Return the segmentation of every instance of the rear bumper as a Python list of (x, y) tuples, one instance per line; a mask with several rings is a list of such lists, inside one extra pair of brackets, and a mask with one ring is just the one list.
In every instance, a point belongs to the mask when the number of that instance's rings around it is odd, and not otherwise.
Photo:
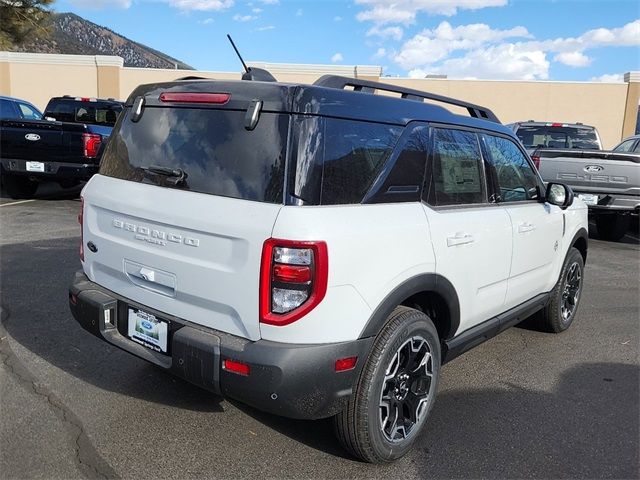
[(640, 197), (636, 195), (630, 195), (612, 194), (593, 192), (582, 192), (575, 190), (574, 192), (577, 197), (580, 194), (593, 194), (598, 195), (598, 201), (597, 205), (587, 205), (590, 214), (607, 213), (607, 212), (616, 213), (633, 213), (638, 214), (640, 210)]
[(3, 174), (21, 175), (36, 178), (57, 180), (55, 179), (70, 179), (87, 180), (93, 175), (98, 172), (98, 162), (94, 163), (76, 163), (47, 161), (39, 162), (44, 164), (44, 172), (27, 171), (26, 166), (27, 160), (13, 159), (2, 159), (0, 162), (0, 167)]
[[(159, 366), (188, 381), (215, 393), (238, 400), (261, 410), (286, 417), (302, 419), (317, 419), (332, 416), (342, 410), (356, 382), (373, 340), (369, 338), (335, 344), (301, 345), (279, 343), (262, 340), (254, 342), (218, 331), (206, 328), (135, 303), (117, 295), (92, 282), (81, 272), (77, 272), (69, 291), (69, 303), (72, 314), (84, 329), (96, 336), (124, 350)], [(169, 322), (168, 355), (149, 350), (126, 337), (127, 310), (129, 306), (140, 308)], [(226, 358), (250, 365), (250, 375), (244, 376), (223, 370), (222, 363)], [(358, 356), (355, 370), (337, 373), (334, 369), (336, 359)], [(116, 321), (117, 328), (105, 326), (105, 312)]]

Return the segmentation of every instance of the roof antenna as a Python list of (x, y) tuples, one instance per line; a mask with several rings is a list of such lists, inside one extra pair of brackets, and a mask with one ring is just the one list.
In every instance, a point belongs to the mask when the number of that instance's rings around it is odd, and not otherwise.
[(229, 34), (227, 34), (227, 37), (240, 60), (245, 71), (242, 76), (242, 80), (256, 81), (275, 82), (277, 81), (267, 70), (255, 67), (248, 67), (244, 61), (241, 55), (234, 42)]

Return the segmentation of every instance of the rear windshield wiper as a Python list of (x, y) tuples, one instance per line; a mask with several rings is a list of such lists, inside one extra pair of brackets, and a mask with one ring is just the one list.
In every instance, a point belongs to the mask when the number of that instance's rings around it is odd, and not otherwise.
[(183, 170), (179, 168), (174, 169), (172, 168), (155, 165), (152, 165), (148, 167), (140, 167), (144, 172), (145, 174), (150, 173), (167, 177), (167, 182), (175, 186), (180, 184), (184, 182), (189, 175)]

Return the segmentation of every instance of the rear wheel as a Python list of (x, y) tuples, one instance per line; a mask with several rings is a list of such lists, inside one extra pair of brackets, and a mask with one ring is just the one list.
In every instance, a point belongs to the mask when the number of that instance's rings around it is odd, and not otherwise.
[(628, 229), (630, 221), (630, 215), (612, 214), (603, 214), (596, 217), (595, 221), (599, 237), (605, 240), (614, 241), (618, 241), (624, 237)]
[(4, 191), (13, 199), (29, 199), (33, 197), (39, 184), (25, 176), (9, 175), (3, 175), (2, 182)]
[(576, 248), (572, 247), (568, 253), (563, 266), (559, 280), (551, 293), (551, 297), (549, 302), (536, 318), (538, 325), (542, 330), (554, 333), (559, 333), (568, 329), (575, 317), (578, 308), (582, 290), (584, 263), (582, 256)]
[(362, 460), (373, 463), (390, 462), (406, 454), (418, 437), (434, 404), (440, 369), (440, 345), (436, 329), (428, 316), (416, 310), (401, 306), (395, 309), (389, 317), (385, 326), (376, 339), (369, 357), (363, 369), (358, 384), (345, 409), (335, 417), (334, 422), (337, 437), (348, 451)]

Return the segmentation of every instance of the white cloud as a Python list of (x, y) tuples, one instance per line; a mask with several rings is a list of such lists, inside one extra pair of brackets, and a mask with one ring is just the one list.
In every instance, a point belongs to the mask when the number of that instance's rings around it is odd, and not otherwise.
[(378, 48), (376, 52), (373, 56), (373, 58), (378, 59), (382, 58), (386, 56), (387, 52), (385, 48)]
[(591, 78), (590, 81), (597, 82), (624, 82), (623, 78), (624, 78), (622, 73), (617, 73), (619, 74), (604, 74), (600, 76), (594, 77)]
[(256, 16), (235, 14), (232, 18), (234, 21), (243, 22), (247, 22), (255, 20), (259, 17)]
[(339, 22), (343, 20), (344, 19), (340, 16), (336, 16), (332, 19), (336, 22)]
[(252, 11), (253, 13), (258, 14), (262, 12), (264, 10), (261, 8), (253, 8)]
[(372, 21), (378, 24), (401, 23), (406, 25), (415, 23), (416, 15), (422, 13), (451, 16), (456, 14), (459, 9), (464, 10), (475, 10), (490, 7), (498, 7), (507, 5), (508, 0), (395, 0), (392, 4), (387, 0), (356, 0), (356, 3), (364, 6), (365, 10), (358, 13), (356, 18), (360, 21)]
[(506, 30), (493, 29), (485, 24), (475, 24), (453, 27), (448, 22), (443, 21), (434, 29), (425, 29), (406, 42), (394, 59), (397, 64), (406, 69), (413, 69), (432, 64), (448, 58), (451, 53), (460, 50), (471, 50), (492, 43), (509, 38), (529, 38), (530, 35), (526, 28), (520, 26)]
[(228, 9), (234, 5), (234, 0), (168, 0), (169, 5), (184, 11), (189, 11), (193, 10), (200, 11), (220, 11)]
[(126, 9), (130, 8), (132, 4), (132, 0), (71, 0), (72, 4), (77, 7), (95, 10), (110, 9), (108, 8)]
[(276, 5), (280, 3), (279, 0), (259, 0), (262, 4), (269, 5)]
[(404, 32), (402, 28), (397, 26), (385, 27), (381, 27), (376, 25), (369, 29), (366, 34), (367, 37), (372, 36), (378, 36), (384, 39), (387, 38), (391, 38), (397, 41), (401, 40)]
[(524, 26), (504, 30), (494, 29), (484, 24), (473, 24), (454, 27), (447, 22), (442, 22), (434, 29), (425, 29), (406, 41), (393, 56), (394, 62), (413, 76), (422, 77), (428, 73), (443, 74), (456, 78), (548, 79), (551, 60), (573, 67), (584, 67), (592, 64), (592, 57), (586, 53), (589, 49), (622, 46), (640, 46), (640, 19), (618, 28), (608, 29), (600, 28), (588, 31), (577, 37), (535, 40)]
[(303, 16), (303, 10), (301, 9), (299, 9), (297, 10), (295, 15), (298, 16)]
[(267, 25), (269, 26), (265, 26), (257, 28), (256, 31), (263, 31), (274, 30), (276, 27), (272, 25)]
[(342, 62), (343, 60), (343, 56), (340, 52), (336, 53), (331, 57), (331, 62), (334, 63)]
[(563, 52), (556, 55), (553, 60), (572, 67), (585, 67), (591, 64), (592, 59), (581, 52), (575, 51), (577, 52)]
[(199, 23), (203, 25), (208, 25), (214, 23), (214, 19), (212, 18), (207, 18), (198, 22)]

